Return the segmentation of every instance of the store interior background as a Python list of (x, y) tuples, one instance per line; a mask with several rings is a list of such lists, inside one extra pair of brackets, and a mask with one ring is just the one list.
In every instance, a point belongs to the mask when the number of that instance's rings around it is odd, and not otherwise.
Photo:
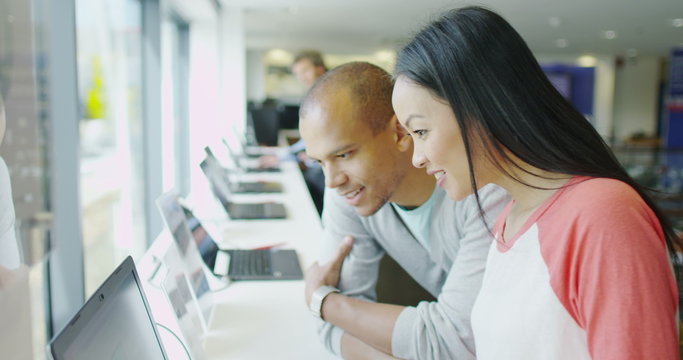
[[(671, 0), (660, 0), (648, 5), (642, 2), (609, 0), (597, 2), (582, 0), (573, 2), (553, 1), (541, 3), (531, 0), (513, 1), (493, 0), (478, 3), (499, 12), (520, 32), (553, 82), (571, 95), (567, 97), (595, 126), (633, 176), (646, 185), (664, 192), (660, 198), (679, 228), (683, 227), (683, 157), (682, 94), (672, 95), (670, 80), (677, 77), (677, 87), (681, 87), (682, 55), (672, 56), (674, 49), (683, 49), (683, 3)], [(247, 53), (247, 100), (258, 103), (271, 98), (283, 104), (296, 104), (305, 91), (287, 71), (297, 50), (310, 48), (322, 51), (329, 67), (353, 60), (370, 61), (392, 72), (396, 52), (420, 27), (443, 11), (452, 7), (476, 4), (472, 2), (431, 0), (420, 2), (373, 1), (370, 5), (363, 1), (325, 2), (293, 1), (284, 6), (280, 1), (232, 1), (244, 6), (244, 24)], [(672, 74), (672, 66), (676, 67), (679, 75)]]

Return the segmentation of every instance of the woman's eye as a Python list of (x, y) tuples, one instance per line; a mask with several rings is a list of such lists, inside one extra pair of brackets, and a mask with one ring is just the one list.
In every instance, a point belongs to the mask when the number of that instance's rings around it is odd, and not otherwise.
[(413, 131), (413, 134), (417, 135), (418, 138), (420, 138), (424, 136), (427, 132), (427, 130), (421, 129), (419, 130), (417, 130)]

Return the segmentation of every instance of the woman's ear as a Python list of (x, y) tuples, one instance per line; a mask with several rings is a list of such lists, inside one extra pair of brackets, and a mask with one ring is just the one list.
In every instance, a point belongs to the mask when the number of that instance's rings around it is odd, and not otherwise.
[(394, 113), (390, 121), (390, 125), (394, 129), (396, 142), (397, 146), (400, 151), (406, 151), (410, 150), (410, 145), (412, 145), (412, 139), (407, 130), (400, 123)]

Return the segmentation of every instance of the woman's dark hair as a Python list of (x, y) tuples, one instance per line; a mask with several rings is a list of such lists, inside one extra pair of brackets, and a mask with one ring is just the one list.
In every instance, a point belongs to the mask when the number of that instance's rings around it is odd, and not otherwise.
[[(509, 23), (496, 13), (480, 7), (466, 7), (448, 12), (421, 30), (397, 55), (394, 78), (401, 76), (425, 88), (450, 105), (459, 125), (466, 151), (472, 188), (477, 189), (472, 160), (472, 145), (476, 144), (485, 150), (487, 158), (499, 169), (517, 181), (529, 186), (504, 168), (499, 159), (530, 174), (506, 154), (506, 149), (523, 161), (537, 168), (554, 173), (616, 179), (630, 185), (643, 199), (657, 216), (664, 232), (668, 250), (672, 256), (679, 241), (669, 221), (642, 187), (631, 178), (617, 160), (607, 145), (591, 124), (567, 101), (558, 92), (549, 81), (525, 42)], [(477, 202), (480, 198), (475, 190)]]

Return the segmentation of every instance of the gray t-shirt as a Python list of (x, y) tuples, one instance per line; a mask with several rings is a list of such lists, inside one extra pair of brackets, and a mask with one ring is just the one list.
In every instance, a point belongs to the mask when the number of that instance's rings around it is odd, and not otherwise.
[[(433, 204), (430, 237), (430, 251), (426, 250), (412, 235), (390, 204), (386, 204), (372, 216), (362, 217), (337, 194), (333, 191), (326, 191), (323, 216), (323, 223), (325, 234), (320, 261), (327, 262), (336, 251), (344, 236), (351, 235), (356, 239), (353, 248), (342, 267), (339, 288), (343, 294), (370, 301), (376, 301), (375, 288), (380, 260), (386, 251), (410, 275), (423, 287), (437, 298), (436, 302), (421, 302), (415, 307), (406, 307), (396, 321), (392, 336), (392, 352), (395, 357), (411, 359), (474, 359), (474, 343), (470, 322), (471, 309), (480, 288), (488, 251), (493, 238), (480, 216), (474, 195), (457, 202), (448, 199), (444, 191), (438, 187)], [(510, 198), (502, 189), (494, 185), (486, 185), (479, 192), (488, 227), (493, 226), (495, 219)], [(344, 330), (326, 322), (320, 321), (319, 334), (324, 345), (335, 354), (341, 355), (341, 340)]]

